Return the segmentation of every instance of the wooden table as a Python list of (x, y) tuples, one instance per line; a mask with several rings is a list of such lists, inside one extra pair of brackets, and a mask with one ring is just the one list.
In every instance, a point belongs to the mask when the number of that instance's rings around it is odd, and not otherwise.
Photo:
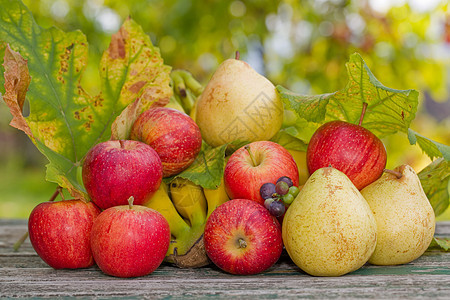
[[(427, 251), (422, 257), (407, 265), (384, 267), (366, 265), (359, 270), (341, 277), (331, 278), (313, 277), (304, 273), (290, 261), (285, 253), (276, 265), (262, 274), (250, 276), (236, 276), (225, 273), (213, 266), (196, 269), (181, 269), (164, 264), (149, 276), (131, 279), (114, 278), (103, 274), (97, 267), (75, 270), (54, 270), (48, 266), (37, 256), (28, 239), (17, 253), (12, 250), (12, 246), (26, 231), (26, 220), (0, 220), (0, 297), (55, 297), (110, 298), (114, 297), (141, 298), (226, 298), (235, 297), (240, 299), (307, 298), (373, 298), (377, 299), (384, 298), (435, 298), (450, 299), (450, 253), (435, 251)], [(436, 236), (450, 236), (450, 222), (437, 224)]]

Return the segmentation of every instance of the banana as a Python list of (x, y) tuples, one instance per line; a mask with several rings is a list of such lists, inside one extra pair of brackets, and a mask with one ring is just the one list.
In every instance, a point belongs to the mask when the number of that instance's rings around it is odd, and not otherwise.
[(217, 189), (204, 189), (204, 194), (206, 198), (208, 206), (207, 219), (213, 211), (219, 206), (229, 200), (229, 198), (226, 192), (223, 177), (222, 178), (221, 183)]
[(189, 115), (190, 115), (190, 116), (194, 121), (195, 123), (196, 121), (196, 113), (198, 101), (198, 99), (196, 99)]
[(204, 224), (206, 220), (207, 202), (205, 196), (201, 187), (197, 185), (186, 179), (177, 177), (170, 184), (170, 193), (172, 200), (180, 215), (189, 220), (191, 227), (193, 227)]
[(143, 204), (150, 208), (154, 209), (162, 214), (166, 219), (168, 221), (171, 232), (172, 235), (176, 237), (182, 235), (190, 230), (189, 226), (183, 219), (179, 214), (170, 198), (168, 194), (168, 188), (166, 183), (162, 182), (159, 188), (147, 203)]
[(172, 88), (174, 92), (174, 97), (178, 99), (183, 108), (185, 113), (189, 115), (193, 109), (195, 103), (197, 98), (203, 90), (203, 86), (194, 78), (192, 74), (185, 70), (173, 70), (170, 75)]
[(294, 159), (297, 165), (299, 174), (299, 185), (301, 185), (305, 184), (310, 175), (307, 167), (306, 156), (306, 152), (297, 150), (287, 149)]
[(185, 113), (185, 111), (182, 105), (178, 101), (176, 97), (178, 96), (174, 95), (170, 98), (169, 104), (168, 102), (165, 106), (166, 107), (173, 108), (184, 113)]
[(202, 92), (203, 90), (203, 86), (195, 79), (191, 73), (185, 70), (176, 70), (180, 72), (180, 76), (181, 76), (185, 84), (188, 88), (190, 90), (194, 93), (195, 96), (199, 96)]

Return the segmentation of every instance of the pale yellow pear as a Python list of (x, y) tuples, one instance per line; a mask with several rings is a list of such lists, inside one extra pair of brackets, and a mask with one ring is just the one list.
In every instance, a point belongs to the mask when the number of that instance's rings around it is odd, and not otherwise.
[(373, 254), (369, 260), (370, 263), (378, 265), (389, 265), (404, 264), (412, 261), (421, 256), (428, 247), (432, 240), (435, 228), (435, 217), (433, 209), (423, 190), (419, 179), (413, 168), (407, 165), (402, 165), (393, 170), (400, 173), (397, 176), (390, 173), (385, 173), (379, 179), (363, 189), (361, 192), (371, 208), (376, 220), (378, 229), (378, 240), (377, 245)]
[(219, 66), (198, 99), (196, 114), (196, 122), (201, 130), (202, 138), (210, 145), (214, 147), (237, 140), (248, 141), (269, 140), (280, 130), (283, 120), (283, 104), (273, 84), (266, 78), (258, 73), (249, 65), (245, 62), (237, 59), (228, 59)]
[(377, 237), (376, 223), (370, 208), (358, 190), (352, 183), (345, 174), (331, 167), (326, 167), (318, 170), (311, 175), (297, 197), (288, 209), (284, 218), (282, 228), (283, 242), (290, 257), (299, 268), (308, 273), (315, 276), (339, 276), (356, 270), (365, 264), (375, 249)]

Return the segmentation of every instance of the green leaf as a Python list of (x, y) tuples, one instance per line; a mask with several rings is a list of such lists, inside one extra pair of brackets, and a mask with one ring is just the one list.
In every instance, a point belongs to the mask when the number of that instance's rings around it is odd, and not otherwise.
[(282, 129), (270, 140), (277, 143), (287, 149), (302, 151), (306, 152), (307, 148), (307, 146), (303, 141), (292, 134), (287, 132), (288, 127), (287, 129)]
[(346, 65), (349, 81), (344, 89), (331, 93), (313, 96), (296, 94), (280, 86), (276, 87), (285, 104), (286, 109), (292, 110), (301, 118), (307, 121), (321, 124), (336, 119), (343, 120), (358, 125), (364, 102), (368, 105), (362, 124), (366, 128), (373, 132), (377, 136), (381, 137), (401, 131), (406, 133), (412, 120), (414, 119), (418, 103), (418, 92), (414, 90), (397, 90), (383, 86), (374, 76), (359, 54), (353, 54)]
[[(137, 107), (144, 107), (159, 98), (151, 96), (153, 90), (146, 87), (166, 81), (160, 78), (167, 77), (167, 87), (161, 85), (160, 91), (168, 90), (170, 95), (169, 76), (169, 69), (162, 66), (162, 61), (158, 51), (154, 49), (148, 39), (139, 43), (139, 39), (143, 36), (142, 30), (130, 20), (126, 21), (118, 34), (114, 35), (109, 50), (105, 54), (100, 67), (102, 78), (102, 91), (97, 97), (92, 97), (85, 92), (79, 83), (86, 65), (88, 53), (86, 38), (80, 31), (64, 32), (56, 28), (44, 29), (37, 25), (29, 11), (21, 1), (12, 1), (0, 0), (0, 40), (9, 44), (13, 50), (18, 51), (20, 55), (11, 50), (5, 57), (5, 65), (10, 65), (5, 73), (5, 101), (8, 105), (13, 116), (11, 125), (27, 133), (37, 147), (48, 159), (46, 179), (68, 189), (72, 196), (86, 198), (85, 190), (80, 180), (79, 171), (86, 152), (94, 145), (111, 137), (111, 125), (129, 103), (144, 102)], [(26, 118), (22, 114), (22, 110), (25, 93), (30, 107), (30, 114)], [(28, 72), (32, 79), (27, 92), (26, 80)], [(146, 82), (142, 82), (141, 77), (147, 77)], [(18, 58), (25, 57), (26, 61)]]
[(439, 158), (430, 164), (417, 174), (420, 180), (425, 193), (431, 204), (434, 210), (436, 217), (442, 213), (446, 210), (449, 205), (450, 183), (450, 162), (443, 158)]
[(189, 180), (205, 188), (212, 189), (216, 189), (220, 185), (226, 163), (225, 154), (228, 144), (213, 148), (204, 143), (202, 149), (193, 164), (187, 169), (174, 177), (181, 177)]
[(423, 136), (416, 132), (411, 129), (408, 129), (408, 138), (411, 145), (418, 144), (421, 149), (432, 159), (439, 157), (444, 157), (448, 162), (450, 159), (450, 146), (445, 145), (434, 141)]
[(437, 249), (443, 251), (450, 251), (450, 239), (448, 238), (446, 238), (434, 237), (429, 247), (429, 249)]

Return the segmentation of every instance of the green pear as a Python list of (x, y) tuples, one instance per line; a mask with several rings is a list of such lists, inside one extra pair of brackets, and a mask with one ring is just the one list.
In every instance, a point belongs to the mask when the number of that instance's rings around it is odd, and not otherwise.
[[(369, 260), (370, 263), (378, 265), (391, 265), (404, 264), (412, 261), (421, 256), (428, 247), (432, 240), (435, 228), (435, 217), (433, 209), (423, 190), (419, 179), (413, 168), (407, 165), (398, 166), (392, 173), (384, 173), (379, 179), (363, 189), (361, 192), (371, 208), (376, 220), (378, 229), (378, 240), (377, 245), (373, 254)], [(398, 175), (394, 175), (395, 171)]]
[(228, 59), (219, 66), (198, 99), (196, 115), (196, 121), (201, 131), (202, 137), (209, 145), (216, 147), (235, 140), (251, 142), (270, 139), (280, 130), (283, 120), (283, 104), (273, 84), (266, 78), (258, 73), (245, 62), (238, 59)]
[(377, 237), (377, 231), (375, 219), (367, 203), (358, 190), (345, 174), (331, 167), (327, 167), (316, 170), (309, 178), (297, 197), (288, 209), (284, 217), (282, 228), (283, 242), (290, 257), (299, 268), (308, 273), (315, 276), (340, 276), (358, 269), (365, 264), (375, 249)]

